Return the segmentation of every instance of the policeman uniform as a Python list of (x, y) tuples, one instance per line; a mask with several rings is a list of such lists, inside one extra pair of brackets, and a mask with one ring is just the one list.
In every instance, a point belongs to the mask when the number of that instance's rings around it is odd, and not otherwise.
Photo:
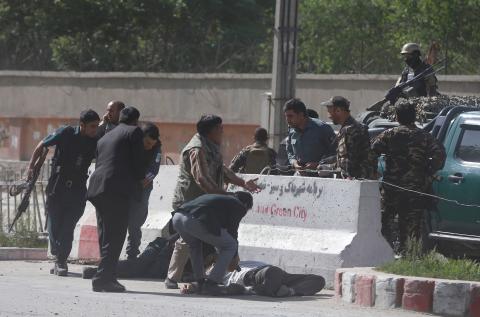
[(65, 263), (70, 253), (72, 247), (73, 235), (76, 224), (84, 212), (86, 201), (86, 183), (88, 176), (88, 169), (95, 155), (96, 145), (97, 142), (95, 138), (91, 138), (80, 134), (80, 127), (65, 126), (60, 128), (43, 140), (43, 147), (56, 146), (51, 166), (51, 173), (46, 190), (47, 194), (46, 207), (48, 214), (48, 219), (47, 221), (51, 252), (57, 259), (57, 263)]

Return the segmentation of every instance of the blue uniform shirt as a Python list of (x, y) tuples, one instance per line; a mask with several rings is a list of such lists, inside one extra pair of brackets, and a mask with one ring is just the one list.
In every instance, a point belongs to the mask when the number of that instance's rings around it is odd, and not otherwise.
[(66, 126), (62, 126), (46, 137), (44, 138), (42, 142), (45, 147), (55, 146), (59, 144), (66, 136), (69, 131), (69, 129), (73, 129), (74, 130), (73, 135), (77, 135), (76, 136), (80, 134), (80, 128), (79, 126), (73, 127)]
[(149, 161), (147, 170), (146, 175), (145, 177), (150, 180), (153, 180), (159, 172), (159, 168), (161, 163), (161, 144), (159, 140), (156, 145), (149, 151), (147, 151), (147, 156)]
[(65, 189), (72, 189), (84, 191), (87, 178), (88, 178), (88, 169), (95, 155), (97, 140), (80, 134), (80, 127), (62, 126), (42, 140), (42, 144), (46, 147), (56, 146), (52, 161), (52, 169), (49, 181), (48, 190), (50, 196), (53, 192), (59, 194), (64, 193)]
[(332, 128), (324, 122), (320, 120), (312, 118), (308, 118), (308, 123), (303, 131), (293, 128), (289, 129), (288, 137), (286, 146), (288, 158), (291, 165), (294, 159), (300, 164), (305, 164), (311, 162), (320, 162), (322, 158), (324, 158), (336, 154), (335, 141), (335, 134)]

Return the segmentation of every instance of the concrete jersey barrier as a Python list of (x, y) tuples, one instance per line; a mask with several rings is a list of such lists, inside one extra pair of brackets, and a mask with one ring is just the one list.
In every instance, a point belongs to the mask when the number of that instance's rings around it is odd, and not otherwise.
[[(357, 181), (301, 177), (244, 175), (245, 178), (259, 177), (258, 184), (264, 189), (259, 193), (255, 194), (253, 207), (242, 221), (239, 229), (240, 257), (244, 260), (258, 260), (273, 264), (293, 273), (314, 273), (326, 277), (327, 286), (332, 286), (336, 268), (367, 266), (374, 266), (393, 260), (393, 252), (380, 233), (380, 199), (377, 181)], [(155, 181), (150, 200), (149, 216), (143, 228), (142, 247), (161, 234), (161, 230), (170, 218), (172, 199), (178, 173), (178, 166), (162, 166)], [(96, 230), (92, 223), (94, 216), (94, 209), (90, 204), (77, 226), (71, 258), (98, 255), (98, 242), (92, 243), (92, 230)]]
[(376, 181), (356, 181), (336, 179), (276, 176), (260, 176), (258, 183), (265, 189), (254, 196), (254, 204), (252, 209), (243, 220), (239, 230), (240, 256), (245, 259), (255, 259), (276, 265), (290, 272), (319, 274), (325, 277), (328, 286), (333, 286), (335, 268), (362, 266), (375, 266), (392, 260), (394, 255), (392, 250), (381, 234), (379, 185)]

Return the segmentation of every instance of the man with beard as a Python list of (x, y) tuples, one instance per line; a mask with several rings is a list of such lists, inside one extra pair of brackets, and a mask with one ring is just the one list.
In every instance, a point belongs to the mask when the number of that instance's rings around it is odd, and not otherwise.
[[(341, 126), (336, 138), (337, 148), (336, 162), (327, 168), (337, 168), (341, 170), (341, 175), (345, 178), (370, 179), (374, 177), (376, 166), (376, 160), (373, 153), (370, 148), (370, 144), (368, 131), (368, 127), (358, 122), (351, 116), (349, 108), (351, 103), (345, 98), (340, 96), (336, 96), (321, 104), (326, 107), (330, 118), (335, 125)], [(326, 167), (324, 165), (320, 165), (319, 170)]]
[(309, 171), (316, 169), (321, 160), (335, 154), (335, 134), (332, 128), (327, 124), (319, 119), (311, 118), (307, 115), (307, 109), (304, 103), (299, 99), (291, 99), (286, 102), (284, 108), (285, 118), (289, 127), (288, 137), (286, 147), (289, 163), (300, 175), (309, 176), (315, 176)]
[[(180, 165), (180, 171), (172, 203), (173, 210), (176, 210), (185, 203), (205, 194), (215, 194), (228, 195), (225, 186), (227, 182), (243, 188), (251, 192), (259, 191), (259, 187), (255, 183), (257, 179), (245, 180), (239, 177), (229, 168), (224, 165), (220, 148), (223, 138), (223, 127), (222, 120), (219, 116), (213, 115), (203, 115), (197, 123), (197, 132), (192, 138), (182, 151)], [(184, 269), (189, 257), (189, 249), (187, 243), (181, 238), (175, 242), (175, 248), (171, 260), (168, 272), (168, 276), (165, 280), (165, 286), (170, 289), (174, 289), (178, 288), (178, 282), (181, 281)]]

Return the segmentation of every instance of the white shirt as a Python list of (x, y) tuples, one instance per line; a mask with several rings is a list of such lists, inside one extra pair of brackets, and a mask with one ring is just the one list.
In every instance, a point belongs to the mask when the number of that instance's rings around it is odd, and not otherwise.
[(238, 284), (244, 286), (244, 276), (245, 276), (247, 272), (263, 267), (270, 265), (268, 264), (263, 262), (257, 261), (240, 261), (239, 266), (241, 270), (239, 271), (241, 272), (236, 271), (232, 272), (227, 272), (223, 279), (223, 283), (226, 287), (227, 286), (231, 284)]

